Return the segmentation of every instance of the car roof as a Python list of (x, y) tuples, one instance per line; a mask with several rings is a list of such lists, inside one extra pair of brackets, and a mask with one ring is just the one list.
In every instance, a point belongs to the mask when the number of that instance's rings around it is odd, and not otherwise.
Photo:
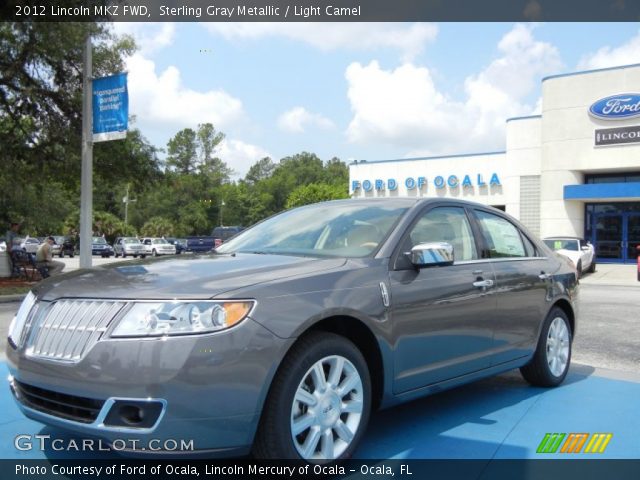
[[(496, 210), (495, 207), (477, 202), (463, 199), (440, 197), (418, 197), (401, 196), (397, 197), (383, 197), (361, 198), (353, 198), (327, 201), (321, 203), (338, 205), (343, 204), (350, 204), (356, 202), (363, 204), (369, 204), (374, 205), (382, 203), (400, 207), (411, 207), (419, 204), (423, 205), (431, 203), (446, 203), (462, 205), (466, 205), (472, 207), (478, 207)], [(304, 208), (308, 206), (318, 205), (316, 204), (310, 204), (299, 208)], [(499, 212), (504, 213), (504, 211), (498, 210)]]

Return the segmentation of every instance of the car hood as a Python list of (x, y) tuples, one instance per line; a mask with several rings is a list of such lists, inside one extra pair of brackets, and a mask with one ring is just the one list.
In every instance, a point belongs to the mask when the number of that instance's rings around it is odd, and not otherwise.
[(212, 298), (236, 289), (267, 282), (338, 268), (345, 264), (346, 260), (342, 258), (321, 259), (294, 256), (254, 254), (220, 255), (211, 254), (178, 259), (174, 257), (169, 258), (115, 263), (94, 268), (79, 270), (43, 281), (35, 292), (43, 300), (54, 300), (60, 298), (112, 298), (123, 299)]
[(580, 252), (573, 250), (559, 249), (554, 251), (557, 253), (567, 257), (571, 259), (574, 263), (575, 266), (581, 258), (581, 256)]

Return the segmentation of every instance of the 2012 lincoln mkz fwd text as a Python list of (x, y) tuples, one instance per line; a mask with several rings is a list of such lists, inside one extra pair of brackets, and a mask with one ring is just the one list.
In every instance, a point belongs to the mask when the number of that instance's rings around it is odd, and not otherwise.
[(40, 422), (112, 441), (118, 438), (192, 440), (194, 447), (215, 456), (252, 454), (260, 458), (295, 458), (316, 462), (350, 457), (365, 432), (372, 408), (384, 408), (517, 367), (532, 385), (558, 386), (567, 375), (576, 326), (577, 274), (573, 267), (503, 212), (474, 203), (443, 199), (388, 198), (325, 202), (283, 212), (244, 231), (209, 254), (133, 261), (80, 270), (41, 282), (24, 300), (10, 328), (7, 352), (11, 390), (25, 415)]

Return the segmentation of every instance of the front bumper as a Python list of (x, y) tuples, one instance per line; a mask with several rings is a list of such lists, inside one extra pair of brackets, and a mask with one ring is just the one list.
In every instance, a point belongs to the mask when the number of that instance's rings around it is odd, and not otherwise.
[(136, 249), (124, 248), (123, 251), (126, 255), (147, 255), (147, 253), (145, 249)]
[[(192, 442), (194, 450), (208, 450), (211, 455), (232, 455), (246, 453), (252, 443), (267, 389), (287, 341), (277, 337), (249, 318), (233, 329), (212, 334), (148, 339), (99, 340), (80, 362), (74, 364), (31, 358), (23, 351), (7, 346), (7, 357), (12, 391), (19, 407), (26, 416), (43, 423), (112, 443), (125, 439), (144, 446), (151, 439), (159, 441)], [(37, 396), (54, 395), (59, 403), (69, 403), (70, 399), (95, 399), (99, 412), (93, 420), (80, 421), (38, 402), (34, 404), (25, 399), (25, 390)], [(115, 425), (107, 419), (120, 413), (114, 409), (125, 402), (156, 404), (161, 408), (153, 424), (141, 426)]]

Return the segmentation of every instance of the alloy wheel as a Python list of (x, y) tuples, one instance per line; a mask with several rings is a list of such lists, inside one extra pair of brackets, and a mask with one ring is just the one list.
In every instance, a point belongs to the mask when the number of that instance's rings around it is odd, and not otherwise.
[(305, 374), (296, 391), (291, 410), (290, 429), (294, 445), (300, 456), (307, 460), (329, 460), (339, 458), (352, 442), (360, 424), (363, 412), (363, 384), (359, 373), (355, 366), (345, 357), (336, 355), (323, 358), (315, 363)]
[(570, 342), (568, 328), (563, 318), (555, 317), (551, 324), (547, 335), (546, 354), (548, 366), (550, 371), (554, 376), (559, 377), (563, 374), (568, 365)]

